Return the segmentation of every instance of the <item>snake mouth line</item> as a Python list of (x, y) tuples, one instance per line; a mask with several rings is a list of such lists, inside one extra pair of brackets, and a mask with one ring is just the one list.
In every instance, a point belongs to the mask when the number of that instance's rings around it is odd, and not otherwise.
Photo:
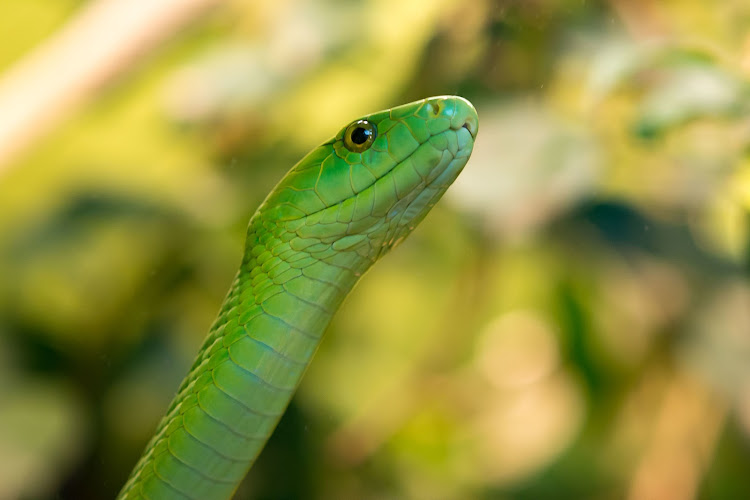
[[(421, 181), (415, 185), (405, 194), (399, 197), (395, 205), (402, 207), (394, 213), (397, 227), (403, 227), (408, 226), (411, 230), (430, 209), (436, 204), (465, 166), (473, 149), (474, 143), (473, 139), (457, 147), (454, 153), (449, 148), (443, 151), (448, 154), (433, 169), (428, 175), (421, 177)], [(471, 135), (470, 127), (465, 124), (458, 128), (459, 134), (461, 128), (466, 128)]]
[[(427, 175), (420, 175), (421, 181), (415, 185), (404, 194), (397, 197), (396, 204), (400, 204), (403, 200), (412, 197), (407, 203), (405, 209), (401, 214), (413, 207), (426, 197), (430, 199), (428, 203), (431, 207), (437, 201), (448, 188), (454, 179), (461, 172), (473, 150), (474, 144), (474, 134), (476, 134), (477, 126), (476, 122), (469, 119), (459, 127), (454, 127), (434, 135), (432, 137), (442, 135), (452, 131), (460, 135), (462, 129), (466, 129), (472, 139), (462, 144), (459, 140), (455, 152), (448, 148), (442, 150), (450, 157), (440, 160)], [(393, 168), (388, 175), (398, 175), (395, 171), (409, 160), (411, 154)]]
[[(462, 159), (468, 160), (473, 148), (475, 136), (477, 129), (477, 121), (469, 118), (461, 126), (453, 126), (443, 131), (429, 136), (432, 138), (451, 132), (459, 134), (463, 128), (468, 132), (472, 139), (466, 143), (457, 145), (455, 152), (447, 148), (442, 151), (448, 153), (451, 157), (440, 170), (437, 174), (430, 173), (424, 176), (420, 175), (421, 182), (415, 185), (404, 194), (400, 196), (397, 195), (397, 203), (413, 194), (416, 191), (423, 191), (435, 188), (436, 183), (440, 182), (444, 183), (446, 190), (450, 183), (445, 183), (445, 173), (453, 169), (451, 168), (455, 161)], [(361, 195), (365, 190), (372, 189), (377, 182), (384, 181), (387, 176), (396, 175), (396, 170), (402, 165), (410, 159), (414, 152), (396, 164), (385, 176), (381, 177), (365, 188), (357, 192), (354, 197)], [(350, 198), (347, 198), (336, 203), (306, 214), (298, 218), (306, 218), (312, 216), (339, 206)], [(460, 172), (461, 168), (455, 172), (456, 177)], [(421, 192), (416, 194), (415, 199), (420, 196)], [(291, 205), (295, 208), (299, 210), (297, 206)], [(335, 138), (331, 143), (336, 142)], [(437, 164), (434, 168), (438, 168)]]
[[(433, 206), (442, 196), (462, 170), (473, 150), (474, 140), (471, 119), (458, 127), (453, 127), (437, 134), (431, 135), (434, 137), (448, 133), (462, 134), (461, 129), (466, 129), (472, 138), (463, 142), (458, 139), (455, 150), (448, 148), (442, 150), (445, 156), (425, 175), (419, 174), (420, 181), (402, 194), (397, 193), (395, 204), (385, 213), (393, 213), (394, 208), (401, 206), (397, 210), (399, 220), (417, 217), (417, 213)], [(397, 176), (399, 168), (404, 168), (411, 155), (409, 155), (396, 165), (388, 175)], [(476, 122), (473, 127), (476, 134)]]

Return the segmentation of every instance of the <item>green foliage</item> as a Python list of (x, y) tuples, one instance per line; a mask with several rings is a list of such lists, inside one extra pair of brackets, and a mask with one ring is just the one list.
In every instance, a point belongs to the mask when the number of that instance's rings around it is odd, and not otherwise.
[[(413, 236), (367, 275), (337, 316), (290, 410), (236, 498), (480, 499), (603, 498), (745, 498), (750, 488), (745, 466), (750, 459), (750, 61), (750, 6), (744, 1), (698, 2), (460, 1), (299, 2), (228, 2), (200, 17), (133, 64), (125, 60), (121, 77), (92, 93), (58, 126), (7, 165), (0, 165), (0, 498), (111, 498), (120, 487), (194, 357), (237, 268), (248, 217), (290, 165), (353, 117), (429, 95), (458, 93), (473, 101), (481, 119), (476, 151), (462, 176)], [(12, 2), (0, 4), (0, 70), (5, 71), (77, 14), (83, 2)]]

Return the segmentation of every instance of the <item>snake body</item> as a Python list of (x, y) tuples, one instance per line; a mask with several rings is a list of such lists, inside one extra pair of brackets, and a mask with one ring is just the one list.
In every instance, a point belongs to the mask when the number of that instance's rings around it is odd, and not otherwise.
[(362, 117), (346, 126), (332, 139), (317, 147), (294, 166), (268, 196), (250, 220), (242, 263), (226, 298), (191, 369), (117, 499), (124, 500), (217, 500), (230, 498), (261, 451), (291, 399), (335, 311), (364, 272), (412, 231), (461, 172), (472, 151), (479, 121), (474, 108), (466, 99), (441, 95)]

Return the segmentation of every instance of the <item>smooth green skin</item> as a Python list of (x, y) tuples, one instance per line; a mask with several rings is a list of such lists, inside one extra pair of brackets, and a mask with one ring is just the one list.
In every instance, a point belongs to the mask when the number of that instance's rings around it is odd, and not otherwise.
[(470, 102), (460, 97), (442, 96), (411, 103), (364, 117), (377, 127), (378, 135), (372, 146), (361, 154), (348, 151), (343, 142), (346, 126), (331, 140), (316, 148), (291, 169), (264, 201), (249, 223), (244, 257), (240, 269), (195, 362), (118, 498), (159, 500), (174, 499), (217, 500), (230, 498), (262, 449), (287, 406), (332, 317), (361, 275), (378, 259), (406, 237), (425, 216), (465, 166), (472, 151), (479, 120)]

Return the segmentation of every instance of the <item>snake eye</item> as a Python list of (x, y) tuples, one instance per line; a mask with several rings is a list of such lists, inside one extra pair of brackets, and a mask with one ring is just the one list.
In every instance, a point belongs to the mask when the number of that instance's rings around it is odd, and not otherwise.
[(348, 126), (344, 134), (343, 141), (345, 147), (349, 150), (356, 153), (361, 153), (369, 149), (377, 136), (377, 128), (373, 124), (366, 120), (357, 120)]

